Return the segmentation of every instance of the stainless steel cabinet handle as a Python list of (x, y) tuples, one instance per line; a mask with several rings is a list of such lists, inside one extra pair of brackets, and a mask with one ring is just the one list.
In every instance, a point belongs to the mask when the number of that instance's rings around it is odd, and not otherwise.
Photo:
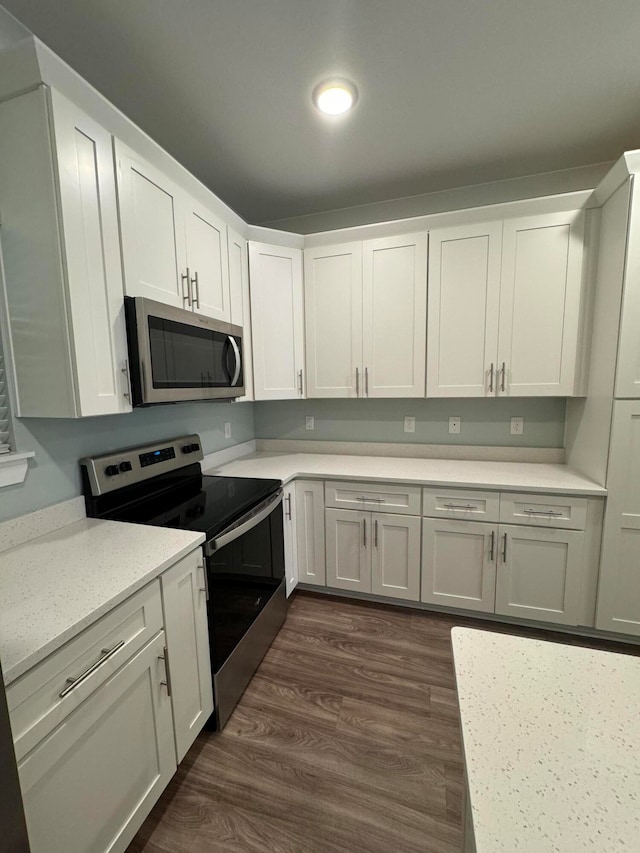
[[(191, 292), (191, 282), (190, 271), (187, 266), (186, 273), (181, 275), (181, 279), (183, 287), (183, 302), (187, 303), (189, 307), (193, 307)], [(185, 281), (186, 283), (186, 295), (185, 292)]]
[(301, 368), (298, 372), (299, 393), (301, 397), (302, 395), (303, 397), (303, 371)]
[(292, 520), (292, 515), (291, 494), (289, 493), (288, 492), (285, 498), (285, 501), (287, 505), (286, 514), (286, 516), (288, 520)]
[(546, 510), (535, 510), (531, 508), (522, 510), (525, 514), (547, 516), (557, 516), (559, 517), (564, 515), (564, 513), (560, 511)]
[(489, 389), (490, 393), (494, 393), (494, 363), (492, 362), (490, 366), (489, 385)]
[(193, 286), (193, 301), (194, 307), (200, 309), (199, 288), (199, 282), (198, 273), (199, 272), (195, 271), (194, 276), (190, 281)]
[(367, 524), (366, 519), (363, 519), (363, 545), (365, 549), (367, 546)]
[(202, 564), (198, 564), (198, 568), (203, 570), (204, 583), (204, 587), (199, 588), (201, 592), (204, 592), (206, 596), (206, 601), (209, 601), (209, 586), (207, 570), (204, 560)]
[(505, 532), (503, 542), (502, 561), (506, 563), (507, 557), (507, 535)]
[(490, 562), (493, 562), (495, 558), (495, 531), (490, 532), (490, 549), (489, 558)]
[(165, 667), (165, 676), (166, 680), (159, 683), (167, 688), (167, 695), (171, 698), (172, 692), (170, 671), (168, 651), (166, 645), (163, 650), (163, 656), (158, 656), (158, 660), (164, 661)]
[(369, 386), (368, 371), (368, 367), (365, 367), (365, 394), (368, 398), (369, 394)]
[(456, 509), (469, 510), (478, 509), (477, 505), (468, 504), (462, 505), (458, 505), (451, 503), (445, 503), (442, 505), (448, 509)]
[(501, 385), (501, 389), (499, 389), (503, 392), (505, 391), (506, 369), (506, 363), (504, 362), (502, 363), (502, 367), (501, 374), (502, 372)]
[(125, 640), (121, 640), (112, 649), (101, 649), (101, 657), (78, 677), (68, 677), (66, 681), (68, 685), (59, 693), (59, 697), (63, 698), (76, 688), (87, 678), (92, 674), (118, 651), (125, 645)]
[(378, 521), (379, 520), (375, 519), (374, 524), (374, 545), (377, 549), (378, 545)]
[(125, 360), (124, 365), (121, 369), (121, 371), (125, 377), (127, 390), (122, 395), (130, 401), (131, 401), (131, 390), (129, 370), (128, 364), (128, 360)]
[(361, 501), (366, 502), (384, 503), (384, 499), (380, 498), (374, 498), (363, 496), (358, 496), (357, 499)]
[(356, 367), (356, 395), (358, 398), (360, 393), (359, 388), (359, 369), (360, 368)]

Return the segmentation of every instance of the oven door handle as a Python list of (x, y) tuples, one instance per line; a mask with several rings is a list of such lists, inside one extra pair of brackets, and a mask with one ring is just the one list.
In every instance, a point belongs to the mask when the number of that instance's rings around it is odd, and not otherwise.
[(250, 516), (245, 522), (240, 523), (227, 532), (223, 532), (220, 536), (206, 542), (204, 548), (206, 556), (211, 556), (214, 552), (231, 543), (260, 524), (283, 501), (283, 488), (270, 497), (258, 511)]

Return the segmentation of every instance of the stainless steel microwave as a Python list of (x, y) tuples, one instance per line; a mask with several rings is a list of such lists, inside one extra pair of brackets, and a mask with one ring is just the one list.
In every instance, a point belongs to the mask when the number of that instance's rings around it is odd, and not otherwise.
[(242, 354), (242, 328), (184, 309), (171, 306), (141, 297), (125, 297), (125, 311), (130, 364), (132, 402), (135, 407), (184, 401), (226, 399), (240, 397), (245, 393)]

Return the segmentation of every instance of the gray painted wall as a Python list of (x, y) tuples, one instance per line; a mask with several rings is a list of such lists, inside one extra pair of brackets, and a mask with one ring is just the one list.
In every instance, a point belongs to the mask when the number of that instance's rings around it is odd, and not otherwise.
[[(344, 441), (358, 441), (538, 447), (563, 447), (566, 400), (549, 398), (500, 399), (477, 399), (425, 400), (421, 399), (303, 400), (258, 402), (254, 404), (256, 437)], [(523, 436), (511, 436), (510, 431), (511, 416), (524, 416), (525, 430)], [(448, 432), (449, 416), (461, 416), (461, 434), (452, 436)], [(403, 433), (403, 419), (407, 414), (416, 418), (415, 434)], [(315, 417), (315, 430), (309, 431), (304, 427), (307, 414)]]
[[(0, 521), (18, 516), (81, 494), (78, 460), (83, 456), (101, 454), (129, 446), (194, 432), (201, 436), (204, 453), (210, 453), (254, 438), (253, 403), (209, 403), (187, 403), (136, 410), (130, 414), (72, 420), (60, 419), (16, 419), (14, 423), (16, 446), (20, 452), (35, 450), (35, 458), (29, 461), (29, 469), (24, 484), (3, 488), (0, 492)], [(224, 422), (232, 424), (232, 439), (224, 439)]]

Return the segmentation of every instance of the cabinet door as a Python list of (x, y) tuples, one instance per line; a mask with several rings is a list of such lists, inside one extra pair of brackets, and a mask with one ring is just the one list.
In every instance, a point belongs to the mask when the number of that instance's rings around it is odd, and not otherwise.
[(640, 242), (637, 235), (640, 231), (640, 183), (634, 175), (632, 179), (632, 192), (630, 210), (630, 217), (627, 229), (627, 252), (625, 262), (624, 289), (621, 317), (616, 376), (615, 398), (640, 398), (640, 336), (638, 332), (640, 325), (640, 283), (637, 272), (640, 267)]
[(496, 613), (521, 618), (572, 625), (577, 625), (582, 574), (584, 532), (499, 525), (499, 557), (496, 587)]
[(497, 393), (515, 396), (571, 396), (574, 392), (582, 285), (584, 245), (584, 214), (578, 211), (504, 221), (501, 286), (498, 361), (501, 371)]
[(231, 229), (227, 228), (231, 318), (231, 323), (241, 326), (243, 330), (242, 348), (245, 389), (245, 395), (237, 401), (250, 401), (254, 399), (253, 384), (253, 369), (251, 323), (249, 284), (248, 250), (247, 241)]
[(77, 383), (77, 403), (80, 416), (87, 416), (127, 412), (131, 411), (129, 388), (121, 264), (111, 135), (56, 91), (50, 90), (59, 180), (69, 305), (73, 335), (74, 365)]
[(207, 589), (203, 553), (198, 549), (161, 575), (166, 641), (167, 666), (170, 680), (177, 762), (180, 763), (213, 711), (213, 698), (207, 615)]
[(363, 337), (364, 385), (365, 397), (425, 397), (427, 270), (427, 232), (416, 234), (365, 241), (363, 245)]
[(310, 584), (324, 586), (326, 581), (325, 544), (324, 503), (323, 482), (298, 480), (295, 484), (295, 498), (297, 553), (297, 561), (298, 575), (300, 582)]
[(607, 482), (608, 495), (606, 504), (597, 606), (596, 625), (598, 629), (622, 632), (627, 634), (640, 635), (640, 401), (615, 401), (613, 423)]
[(421, 523), (418, 517), (378, 513), (373, 513), (372, 518), (372, 593), (379, 595), (414, 601), (418, 601), (420, 597), (420, 556)]
[(427, 354), (427, 397), (481, 397), (495, 395), (496, 377), (502, 234), (502, 222), (489, 222), (480, 224), (432, 230), (429, 234), (429, 276)]
[(181, 210), (181, 191), (163, 174), (117, 140), (115, 146), (125, 293), (130, 296), (140, 296), (178, 307), (192, 307), (186, 275), (186, 256), (184, 222)]
[(371, 562), (370, 539), (372, 531), (371, 513), (332, 509), (325, 509), (326, 537), (326, 578), (328, 587), (358, 591), (367, 593), (371, 593)]
[(208, 209), (189, 197), (185, 197), (183, 209), (184, 215), (187, 261), (190, 282), (192, 307), (197, 312), (227, 322), (231, 320), (226, 224)]
[(18, 765), (32, 853), (100, 853), (107, 850), (124, 851), (176, 770), (170, 699), (162, 683), (165, 673), (162, 659), (165, 634), (161, 633), (68, 715), (64, 722), (28, 754)]
[(302, 266), (302, 250), (249, 242), (249, 259), (254, 371), (254, 391), (256, 400), (300, 398), (304, 396), (304, 344), (303, 339), (304, 329)]
[(291, 483), (285, 488), (283, 499), (284, 547), (286, 586), (286, 595), (289, 596), (297, 586), (299, 579), (297, 540), (297, 520), (295, 483)]
[(305, 318), (307, 373), (307, 397), (358, 397), (363, 393), (362, 354), (362, 242), (334, 246), (306, 249), (304, 255)]
[(494, 612), (496, 579), (497, 526), (489, 523), (425, 518), (423, 522), (422, 553), (422, 585), (421, 600), (430, 603), (485, 612)]

